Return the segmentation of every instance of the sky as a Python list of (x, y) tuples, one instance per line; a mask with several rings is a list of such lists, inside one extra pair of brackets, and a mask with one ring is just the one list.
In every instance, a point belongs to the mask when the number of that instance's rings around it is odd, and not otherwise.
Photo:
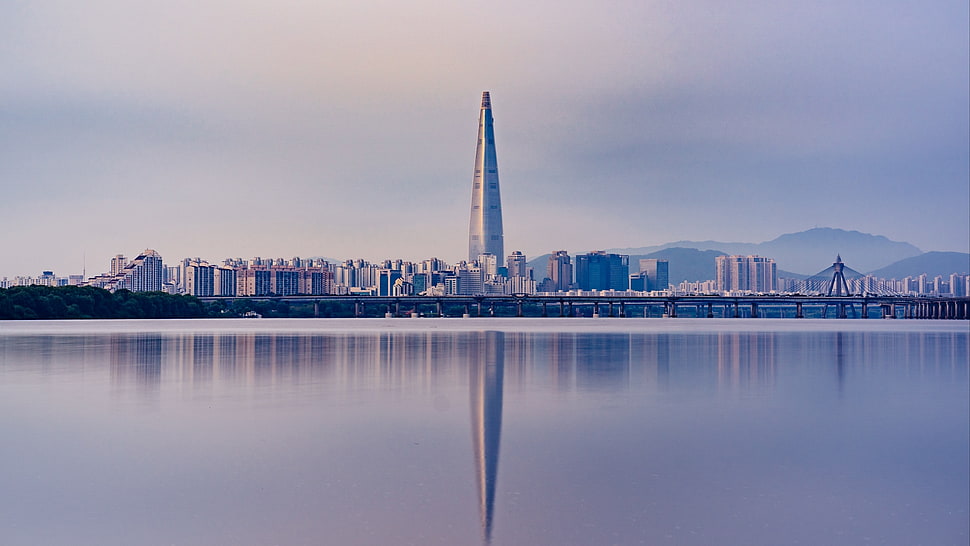
[(155, 248), (170, 265), (196, 255), (218, 264), (226, 257), (439, 258), (453, 262), (465, 258), (480, 92), (491, 91), (504, 215), (505, 249), (537, 255), (552, 251), (646, 246), (681, 240), (760, 242), (814, 227), (833, 227), (881, 235), (928, 250), (970, 252), (970, 10), (966, 1), (583, 1), (477, 2), (168, 0), (6, 1), (0, 11), (0, 276), (97, 273), (107, 270), (111, 256)]

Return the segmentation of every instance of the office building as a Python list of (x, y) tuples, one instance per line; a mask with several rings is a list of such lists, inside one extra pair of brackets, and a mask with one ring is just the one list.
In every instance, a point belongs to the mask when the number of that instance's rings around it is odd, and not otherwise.
[(560, 291), (567, 291), (571, 289), (573, 281), (573, 269), (570, 257), (564, 249), (551, 254), (548, 261), (546, 278), (550, 280), (543, 289), (551, 292)]
[(669, 287), (669, 264), (667, 260), (655, 259), (639, 259), (639, 272), (646, 275), (646, 281), (642, 290), (651, 291), (667, 290)]
[(401, 271), (393, 269), (381, 269), (379, 272), (379, 278), (378, 291), (377, 295), (382, 296), (390, 296), (395, 295), (394, 290), (395, 284), (398, 280), (402, 280), (402, 275)]
[(602, 251), (598, 251), (576, 256), (576, 284), (580, 290), (627, 290), (629, 286), (629, 255), (608, 254)]
[(469, 261), (473, 261), (483, 254), (490, 254), (497, 257), (505, 256), (499, 179), (495, 147), (493, 121), (489, 92), (485, 91), (482, 95), (472, 189), (469, 231)]

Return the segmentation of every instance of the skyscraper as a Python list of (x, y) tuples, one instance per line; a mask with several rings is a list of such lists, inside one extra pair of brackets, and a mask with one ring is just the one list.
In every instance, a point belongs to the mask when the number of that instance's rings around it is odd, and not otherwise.
[(667, 260), (655, 259), (639, 259), (639, 266), (640, 273), (646, 273), (647, 277), (647, 282), (643, 289), (648, 291), (665, 290), (668, 288), (669, 280), (669, 263)]
[(473, 261), (483, 254), (491, 254), (498, 257), (505, 256), (500, 191), (494, 137), (494, 131), (489, 92), (485, 91), (482, 95), (472, 191), (469, 231), (469, 261)]
[(629, 286), (629, 255), (608, 254), (602, 251), (596, 251), (583, 255), (576, 255), (576, 283), (581, 290), (627, 290)]
[(547, 268), (547, 277), (550, 281), (547, 291), (568, 291), (573, 283), (573, 269), (568, 252), (564, 250), (560, 250), (549, 256)]

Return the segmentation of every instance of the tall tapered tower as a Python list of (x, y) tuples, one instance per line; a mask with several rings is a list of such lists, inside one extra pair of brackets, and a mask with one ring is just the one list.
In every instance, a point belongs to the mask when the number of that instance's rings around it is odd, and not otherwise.
[(476, 260), (482, 254), (489, 253), (502, 260), (504, 256), (504, 241), (499, 180), (495, 147), (493, 121), (489, 92), (485, 91), (482, 95), (473, 181), (469, 230), (469, 261)]

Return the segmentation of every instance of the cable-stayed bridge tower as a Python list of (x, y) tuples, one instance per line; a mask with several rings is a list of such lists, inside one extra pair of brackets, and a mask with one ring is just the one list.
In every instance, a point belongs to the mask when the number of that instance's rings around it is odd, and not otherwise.
[(469, 261), (477, 260), (480, 255), (488, 253), (494, 255), (499, 261), (504, 258), (504, 241), (499, 180), (494, 138), (493, 120), (489, 92), (484, 90), (482, 96), (472, 190), (469, 230)]
[(798, 283), (798, 291), (807, 294), (839, 297), (857, 295), (899, 295), (895, 290), (888, 286), (886, 282), (864, 274), (849, 267), (842, 261), (841, 256), (837, 255), (836, 261), (828, 268)]

